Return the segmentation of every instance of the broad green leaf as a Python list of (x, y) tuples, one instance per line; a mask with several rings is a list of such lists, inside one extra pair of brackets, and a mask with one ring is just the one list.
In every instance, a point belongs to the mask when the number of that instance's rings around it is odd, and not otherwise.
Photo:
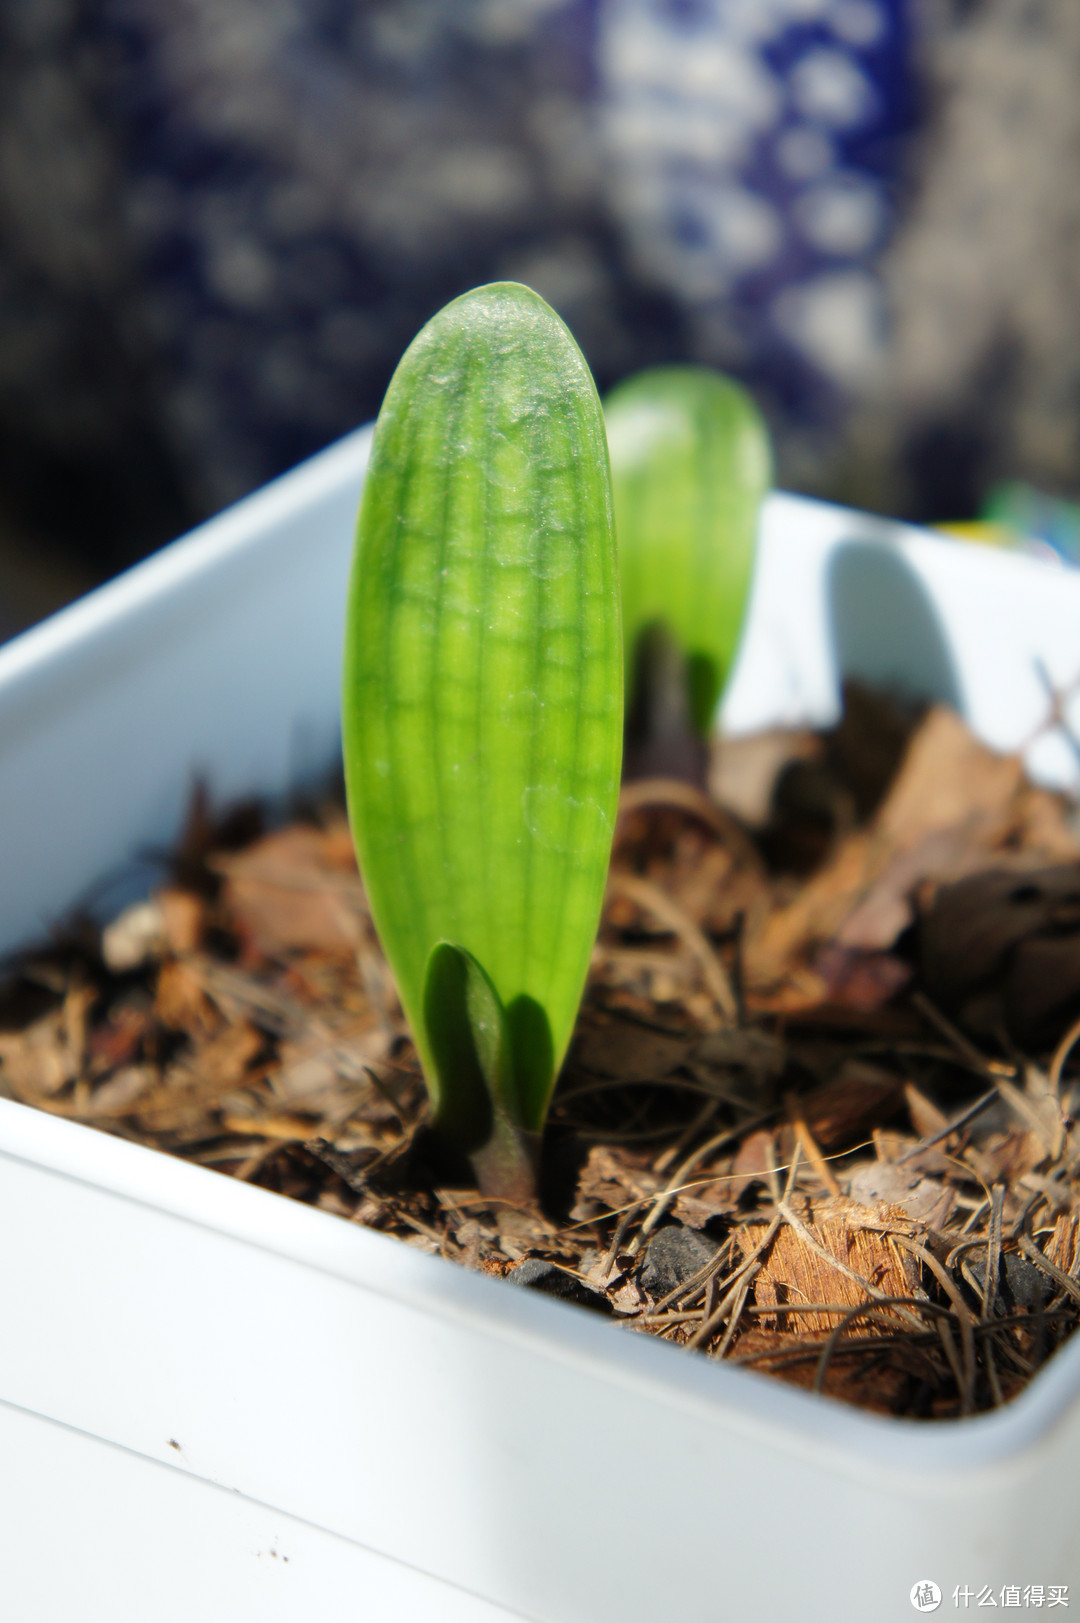
[(485, 1192), (523, 1200), (531, 1194), (535, 1181), (537, 1135), (520, 1130), (521, 1110), (516, 1094), (509, 1025), (498, 993), (484, 969), (472, 955), (448, 941), (434, 946), (428, 960), (423, 993), (424, 1025), (438, 1079), (441, 1110), (437, 1126), (443, 1136), (471, 1160)]
[(760, 505), (772, 476), (768, 432), (754, 403), (740, 385), (708, 369), (689, 366), (653, 369), (636, 375), (613, 390), (605, 402), (621, 573), (626, 669), (630, 677), (640, 636), (658, 622), (675, 638), (688, 663), (693, 719), (700, 732), (707, 730), (734, 658), (748, 594)]
[(472, 955), (451, 942), (437, 942), (429, 955), (423, 991), (424, 1025), (440, 1087), (445, 1118), (453, 1111), (452, 1136), (469, 1149), (484, 1142), (490, 1134), (492, 1114), (497, 1105), (514, 1120), (520, 1115), (515, 1096), (509, 1034), (504, 1008), (489, 975)]
[(494, 284), (447, 305), (416, 337), (394, 375), (380, 414), (362, 501), (348, 606), (343, 705), (346, 780), (351, 824), (373, 916), (417, 1044), (438, 1120), (455, 1114), (424, 1018), (423, 989), (432, 948), (451, 942), (482, 965), (505, 1012), (519, 1126), (539, 1130), (570, 1035), (598, 922), (617, 802), (622, 722), (622, 661), (618, 582), (604, 422), (588, 367), (563, 323), (536, 294), (516, 284)]

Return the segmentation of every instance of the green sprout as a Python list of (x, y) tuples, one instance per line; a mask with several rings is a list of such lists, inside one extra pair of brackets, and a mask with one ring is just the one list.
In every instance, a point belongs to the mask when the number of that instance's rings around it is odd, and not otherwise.
[(534, 1194), (539, 1136), (575, 1019), (599, 919), (614, 827), (621, 762), (623, 698), (619, 589), (604, 419), (589, 370), (567, 328), (539, 296), (521, 285), (500, 282), (449, 303), (418, 335), (397, 367), (379, 416), (363, 494), (348, 602), (343, 701), (344, 758), (350, 822), (374, 922), (396, 982), (425, 1075), (437, 1140), (451, 1164), (469, 1162), (483, 1190), (523, 1201)]
[(771, 480), (771, 452), (767, 429), (753, 401), (737, 383), (706, 368), (681, 366), (643, 371), (612, 390), (605, 403), (620, 561), (627, 688), (636, 704), (636, 683), (649, 680), (650, 665), (664, 661), (664, 644), (674, 643), (682, 662), (692, 725), (700, 736), (707, 733), (736, 652), (748, 594), (761, 502)]

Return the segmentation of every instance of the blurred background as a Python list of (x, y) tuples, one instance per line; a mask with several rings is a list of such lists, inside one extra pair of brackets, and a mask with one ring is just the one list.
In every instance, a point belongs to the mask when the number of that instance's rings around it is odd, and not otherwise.
[(1002, 487), (1068, 526), (1080, 484), (1080, 12), (1077, 0), (5, 0), (0, 10), (0, 637), (32, 622), (374, 415), (398, 357), (419, 326), (452, 295), (491, 278), (520, 278), (546, 296), (574, 331), (603, 390), (640, 366), (681, 359), (713, 363), (744, 379), (770, 419), (783, 486), (921, 520), (963, 520), (1002, 509)]

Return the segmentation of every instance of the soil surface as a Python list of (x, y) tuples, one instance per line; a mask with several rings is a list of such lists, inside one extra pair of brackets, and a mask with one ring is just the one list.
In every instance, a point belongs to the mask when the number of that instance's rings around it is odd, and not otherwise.
[(652, 1334), (878, 1411), (931, 1419), (967, 1414), (1008, 1401), (1072, 1330), (1080, 1316), (1080, 1013), (1080, 819), (1070, 801), (1029, 784), (1018, 759), (991, 754), (943, 707), (920, 712), (849, 687), (842, 722), (828, 733), (776, 732), (716, 747), (707, 791), (678, 780), (648, 778), (625, 786), (604, 916), (574, 1042), (549, 1116), (541, 1202), (523, 1209), (440, 1183), (428, 1157), (426, 1092), (367, 910), (340, 802), (331, 800), (268, 828), (255, 807), (213, 824), (198, 799), (157, 893), (98, 929), (82, 921), (15, 965), (0, 995), (0, 1094), (248, 1180), (459, 1262), (604, 1313), (625, 1331)]

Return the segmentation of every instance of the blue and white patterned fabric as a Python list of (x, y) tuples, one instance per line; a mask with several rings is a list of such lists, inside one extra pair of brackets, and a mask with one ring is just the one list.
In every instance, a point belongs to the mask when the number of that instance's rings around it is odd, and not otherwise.
[(830, 416), (873, 367), (881, 309), (876, 267), (893, 220), (902, 143), (913, 116), (913, 73), (906, 0), (280, 0), (24, 0), (0, 10), (0, 489), (43, 530), (83, 539), (110, 568), (289, 466), (375, 412), (395, 362), (416, 330), (445, 300), (481, 281), (510, 276), (533, 284), (569, 321), (603, 388), (656, 361), (703, 360), (736, 370), (760, 395), (784, 450), (810, 434), (827, 447)]
[(802, 415), (820, 408), (821, 384), (858, 388), (876, 363), (882, 339), (882, 296), (874, 267), (893, 221), (903, 140), (912, 126), (915, 89), (905, 0), (605, 0), (598, 43), (600, 110), (613, 173), (612, 203), (633, 265), (641, 276), (674, 296), (689, 314), (695, 353), (733, 365), (787, 411)]

